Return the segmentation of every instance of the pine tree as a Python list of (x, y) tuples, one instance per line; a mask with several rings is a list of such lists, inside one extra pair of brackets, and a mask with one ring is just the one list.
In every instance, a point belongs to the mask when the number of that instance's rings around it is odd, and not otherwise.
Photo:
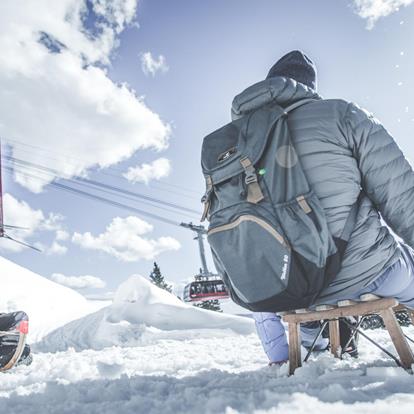
[(218, 312), (222, 312), (222, 309), (221, 309), (219, 300), (215, 299), (213, 300), (209, 300), (203, 301), (199, 303), (194, 304), (194, 306), (204, 309), (205, 309)]
[(160, 268), (156, 262), (154, 262), (154, 266), (152, 271), (149, 276), (151, 282), (158, 287), (172, 293), (172, 286), (166, 283), (166, 282), (161, 272)]

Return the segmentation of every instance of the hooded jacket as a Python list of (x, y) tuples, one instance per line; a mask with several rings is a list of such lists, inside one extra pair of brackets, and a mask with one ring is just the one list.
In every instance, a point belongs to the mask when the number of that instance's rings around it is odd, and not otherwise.
[(334, 303), (338, 300), (353, 297), (399, 259), (401, 254), (399, 244), (381, 218), (387, 223), (390, 228), (414, 249), (414, 172), (393, 138), (373, 116), (353, 103), (338, 99), (323, 99), (312, 89), (290, 78), (275, 76), (253, 85), (234, 98), (232, 106), (232, 119), (236, 119), (265, 105), (277, 104), (284, 107), (304, 99), (313, 98), (314, 101), (303, 105), (289, 113), (289, 125), (292, 139), (310, 185), (322, 203), (332, 236), (339, 236), (352, 206), (356, 201), (361, 188), (364, 193), (361, 201), (356, 224), (344, 256), (341, 270), (319, 297), (318, 303)]

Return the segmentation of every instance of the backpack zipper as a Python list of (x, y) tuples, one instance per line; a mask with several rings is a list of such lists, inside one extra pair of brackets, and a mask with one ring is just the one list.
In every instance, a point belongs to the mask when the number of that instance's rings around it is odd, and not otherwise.
[(275, 230), (272, 226), (265, 221), (255, 216), (251, 215), (243, 215), (238, 218), (232, 222), (227, 224), (215, 227), (209, 230), (207, 233), (208, 236), (221, 232), (231, 230), (238, 226), (243, 222), (248, 221), (254, 222), (269, 233), (281, 244), (287, 248), (290, 248), (287, 242), (279, 232)]

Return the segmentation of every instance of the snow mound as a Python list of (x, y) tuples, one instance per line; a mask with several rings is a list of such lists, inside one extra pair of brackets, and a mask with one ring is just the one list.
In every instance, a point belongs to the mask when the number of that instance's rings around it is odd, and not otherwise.
[(29, 315), (30, 323), (30, 329), (29, 342), (35, 342), (39, 340), (44, 336), (58, 327), (94, 311), (99, 307), (99, 303), (90, 303), (85, 297), (73, 290), (58, 284), (47, 279), (0, 256), (0, 269), (2, 285), (2, 291), (0, 297), (0, 312), (10, 312), (20, 310), (24, 311)]
[(255, 331), (253, 320), (247, 318), (210, 311), (194, 307), (186, 304), (172, 294), (157, 287), (141, 276), (132, 276), (120, 286), (115, 294), (113, 304), (94, 313), (72, 322), (52, 332), (36, 346), (36, 351), (51, 352), (62, 351), (72, 348), (76, 350), (93, 349), (97, 350), (112, 346), (137, 346), (156, 339), (180, 338), (185, 339), (199, 335), (207, 329), (221, 330), (217, 335), (223, 335), (222, 329), (243, 335), (250, 334)]

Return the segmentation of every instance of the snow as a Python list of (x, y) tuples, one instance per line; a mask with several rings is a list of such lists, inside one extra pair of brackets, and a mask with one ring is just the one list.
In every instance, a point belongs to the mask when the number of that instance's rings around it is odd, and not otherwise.
[[(165, 291), (161, 291), (142, 278), (135, 275), (122, 284), (116, 292), (113, 304), (61, 327), (36, 344), (33, 364), (29, 367), (20, 366), (0, 376), (0, 413), (17, 414), (78, 414), (135, 413), (156, 414), (183, 413), (328, 414), (367, 414), (411, 413), (414, 402), (414, 376), (407, 373), (365, 339), (360, 339), (360, 358), (338, 360), (326, 352), (313, 357), (292, 376), (288, 377), (288, 366), (269, 367), (257, 336), (252, 331), (252, 321), (247, 318), (220, 314), (190, 307)], [(394, 351), (386, 330), (375, 330), (367, 333), (390, 351)], [(82, 301), (70, 289), (60, 296), (67, 308), (71, 299)], [(44, 303), (26, 300), (34, 312), (40, 312)], [(43, 283), (31, 273), (21, 270), (35, 287), (37, 283)], [(4, 292), (21, 308), (15, 290)], [(414, 337), (414, 327), (403, 328), (407, 335)], [(59, 310), (61, 316), (70, 319), (69, 315)], [(45, 327), (40, 326), (40, 331), (45, 332)]]
[(120, 286), (115, 294), (113, 304), (62, 327), (51, 333), (38, 344), (35, 349), (45, 351), (62, 351), (72, 347), (77, 350), (90, 349), (102, 349), (106, 347), (115, 345), (130, 346), (138, 345), (148, 340), (149, 337), (162, 337), (166, 335), (165, 331), (171, 331), (167, 336), (172, 337), (189, 335), (188, 330), (196, 330), (198, 334), (207, 329), (228, 329), (240, 334), (249, 334), (255, 331), (253, 320), (243, 317), (209, 311), (186, 304), (172, 294), (155, 286), (142, 276), (132, 276)]
[(29, 315), (30, 323), (30, 342), (35, 342), (56, 328), (67, 323), (90, 313), (105, 305), (108, 302), (100, 301), (89, 301), (83, 296), (77, 292), (69, 288), (65, 287), (35, 273), (7, 259), (0, 257), (0, 269), (2, 285), (2, 291), (0, 297), (0, 312), (10, 312), (20, 310), (24, 311)]
[[(347, 359), (340, 361), (325, 353), (315, 357), (301, 368), (291, 377), (287, 377), (287, 365), (280, 368), (266, 366), (266, 360), (256, 335), (242, 335), (229, 332), (220, 335), (214, 330), (210, 336), (191, 335), (187, 338), (151, 338), (147, 343), (132, 347), (109, 347), (99, 351), (89, 350), (77, 352), (72, 349), (62, 352), (37, 354), (31, 367), (20, 367), (2, 376), (0, 399), (0, 412), (15, 413), (75, 413), (79, 414), (108, 413), (164, 413), (267, 413), (319, 413), (335, 414), (366, 413), (411, 413), (414, 402), (414, 377), (396, 366), (362, 338), (360, 348), (361, 356), (359, 360)], [(392, 350), (384, 330), (370, 331), (373, 337)], [(405, 331), (414, 337), (414, 327)]]

